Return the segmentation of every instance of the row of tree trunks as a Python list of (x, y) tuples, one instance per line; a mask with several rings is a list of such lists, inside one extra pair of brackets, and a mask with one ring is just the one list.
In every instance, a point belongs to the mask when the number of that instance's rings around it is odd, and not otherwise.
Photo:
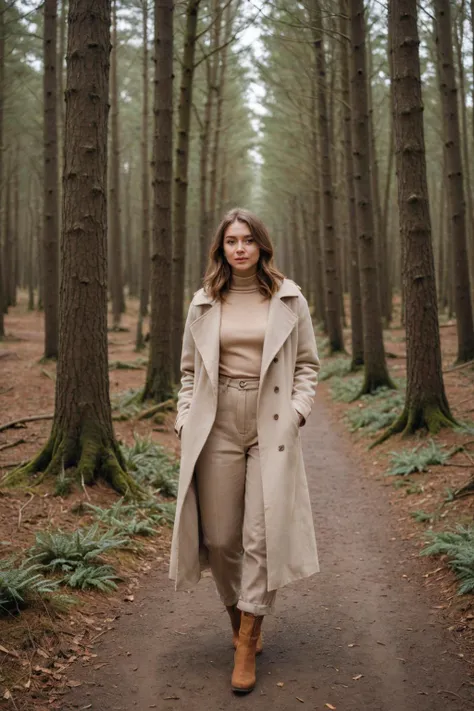
[(113, 432), (109, 392), (107, 337), (107, 132), (110, 38), (110, 0), (71, 0), (69, 14), (65, 124), (65, 152), (63, 208), (59, 354), (58, 358), (54, 418), (50, 438), (41, 452), (29, 465), (11, 473), (6, 482), (15, 483), (37, 471), (55, 475), (73, 465), (80, 480), (89, 484), (100, 474), (122, 493), (137, 493), (139, 489), (133, 478), (124, 471), (124, 461)]
[(121, 316), (125, 309), (125, 302), (123, 288), (121, 209), (120, 170), (119, 106), (118, 95), (117, 58), (118, 46), (116, 0), (113, 0), (112, 9), (112, 46), (110, 72), (110, 85), (111, 119), (110, 123), (111, 135), (109, 210), (109, 276), (112, 305), (113, 328), (119, 328)]
[(327, 105), (326, 63), (324, 41), (323, 19), (319, 0), (313, 0), (313, 14), (312, 18), (313, 38), (318, 86), (319, 140), (319, 154), (321, 175), (323, 230), (326, 317), (327, 321), (327, 330), (331, 353), (336, 353), (344, 350), (344, 346), (340, 305), (340, 285), (336, 244), (332, 164), (330, 148), (330, 138)]
[(354, 156), (354, 176), (356, 203), (356, 219), (358, 234), (364, 341), (364, 381), (361, 394), (371, 393), (381, 386), (394, 387), (388, 373), (385, 357), (381, 316), (378, 288), (374, 231), (372, 187), (370, 178), (369, 131), (369, 112), (368, 99), (365, 20), (363, 0), (350, 0), (351, 72), (352, 137)]
[(173, 286), (172, 305), (172, 357), (175, 381), (180, 379), (180, 365), (181, 345), (184, 320), (184, 291), (186, 258), (188, 177), (190, 126), (192, 100), (198, 13), (200, 0), (189, 0), (186, 12), (186, 23), (178, 113), (178, 134), (177, 138), (174, 201), (174, 223), (172, 269), (172, 282)]

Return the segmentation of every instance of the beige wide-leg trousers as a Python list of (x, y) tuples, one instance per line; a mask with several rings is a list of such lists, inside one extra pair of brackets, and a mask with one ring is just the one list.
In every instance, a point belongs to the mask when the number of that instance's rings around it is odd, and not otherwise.
[(257, 411), (258, 379), (236, 379), (220, 376), (219, 381), (219, 392), (217, 414), (212, 430), (196, 464), (196, 476), (201, 522), (205, 544), (209, 552), (209, 561), (219, 596), (227, 607), (237, 603), (239, 609), (257, 615), (264, 615), (272, 612), (276, 591), (267, 591), (267, 566), (263, 494), (257, 430)]

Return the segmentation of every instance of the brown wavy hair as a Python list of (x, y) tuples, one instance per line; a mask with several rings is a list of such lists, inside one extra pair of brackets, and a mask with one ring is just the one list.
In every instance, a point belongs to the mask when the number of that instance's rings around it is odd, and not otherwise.
[(203, 286), (207, 294), (212, 298), (221, 300), (230, 289), (232, 278), (231, 268), (225, 256), (223, 246), (225, 233), (228, 227), (236, 221), (247, 224), (252, 235), (260, 249), (259, 259), (257, 265), (257, 279), (259, 283), (259, 292), (269, 298), (278, 290), (285, 276), (276, 267), (273, 262), (274, 258), (274, 248), (268, 230), (262, 221), (250, 211), (242, 208), (233, 208), (224, 216), (215, 233), (210, 249), (207, 269), (203, 281)]

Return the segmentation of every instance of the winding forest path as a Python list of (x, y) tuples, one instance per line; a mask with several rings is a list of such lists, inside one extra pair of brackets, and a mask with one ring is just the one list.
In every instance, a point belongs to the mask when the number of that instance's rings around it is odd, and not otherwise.
[(474, 699), (468, 679), (468, 665), (458, 655), (419, 582), (419, 563), (413, 555), (413, 544), (401, 541), (395, 527), (386, 489), (375, 482), (371, 485), (351, 460), (349, 445), (331, 422), (331, 411), (321, 399), (317, 399), (313, 413), (302, 433), (308, 478), (311, 492), (321, 563), (321, 574), (279, 591), (275, 615), (265, 621), (265, 651), (258, 661), (258, 686), (249, 697), (234, 697), (229, 688), (233, 654), (228, 620), (215, 595), (212, 581), (208, 576), (190, 593), (175, 594), (164, 567), (152, 573), (125, 612), (98, 646), (97, 671), (78, 665), (71, 667), (71, 676), (84, 682), (64, 698), (64, 710), (83, 708), (93, 711), (145, 711), (149, 709), (187, 711), (251, 708), (256, 711), (290, 711), (300, 708), (345, 711), (467, 711), (474, 706)]

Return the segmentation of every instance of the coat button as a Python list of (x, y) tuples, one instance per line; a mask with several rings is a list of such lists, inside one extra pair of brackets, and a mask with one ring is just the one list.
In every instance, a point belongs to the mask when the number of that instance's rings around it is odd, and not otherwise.
[(277, 386), (275, 386), (274, 391), (276, 393), (280, 392), (279, 391), (279, 387)]
[(274, 414), (273, 418), (274, 420), (278, 420), (279, 419), (279, 415), (278, 414)]
[(284, 451), (285, 447), (284, 445), (279, 445), (278, 450), (280, 451)]
[(276, 363), (278, 362), (278, 357), (274, 357), (273, 362)]

